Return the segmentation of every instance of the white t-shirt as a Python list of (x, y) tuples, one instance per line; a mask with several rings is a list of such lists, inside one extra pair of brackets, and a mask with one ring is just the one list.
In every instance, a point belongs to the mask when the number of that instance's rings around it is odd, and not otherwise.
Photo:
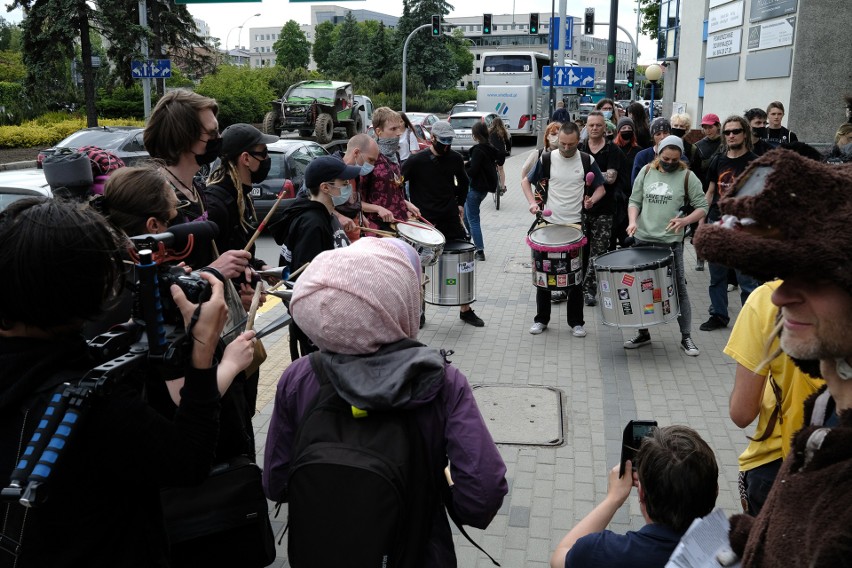
[(400, 139), (398, 150), (400, 160), (405, 162), (412, 153), (419, 151), (419, 144), (416, 136), (414, 132), (408, 129), (406, 129)]
[(558, 224), (581, 224), (585, 183), (584, 172), (579, 150), (570, 158), (564, 158), (558, 151), (550, 152), (550, 161), (551, 159), (547, 207), (553, 212), (548, 221)]

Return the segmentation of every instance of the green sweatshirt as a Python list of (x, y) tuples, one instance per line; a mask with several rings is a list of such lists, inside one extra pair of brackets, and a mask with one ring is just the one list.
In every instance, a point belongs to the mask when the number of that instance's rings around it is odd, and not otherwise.
[(694, 173), (687, 169), (669, 173), (662, 172), (653, 167), (642, 169), (641, 173), (637, 175), (629, 202), (629, 207), (638, 209), (640, 213), (637, 220), (636, 238), (642, 241), (664, 243), (674, 243), (683, 240), (683, 230), (677, 233), (665, 230), (671, 220), (679, 215), (680, 209), (686, 202), (685, 180), (688, 180), (688, 202), (696, 209), (703, 209), (707, 214), (708, 206), (702, 188), (702, 184)]

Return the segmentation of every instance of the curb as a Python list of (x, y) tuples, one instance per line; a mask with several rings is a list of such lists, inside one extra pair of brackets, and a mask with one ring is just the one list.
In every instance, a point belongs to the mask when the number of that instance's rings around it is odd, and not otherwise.
[(4, 164), (0, 164), (0, 171), (20, 170), (24, 169), (35, 168), (37, 167), (37, 160), (30, 160), (28, 161), (13, 162)]

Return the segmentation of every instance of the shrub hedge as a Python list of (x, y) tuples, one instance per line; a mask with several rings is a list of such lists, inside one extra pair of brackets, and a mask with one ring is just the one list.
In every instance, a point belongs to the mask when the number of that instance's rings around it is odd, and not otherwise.
[[(0, 126), (0, 148), (23, 148), (51, 146), (76, 131), (86, 127), (85, 118), (57, 112), (42, 116), (37, 119), (26, 122), (18, 126)], [(143, 121), (136, 119), (103, 119), (98, 121), (100, 126), (144, 126)]]

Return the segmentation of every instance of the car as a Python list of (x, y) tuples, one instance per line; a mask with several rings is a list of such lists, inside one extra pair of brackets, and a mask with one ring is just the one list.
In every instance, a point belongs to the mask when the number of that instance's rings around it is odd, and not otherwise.
[(464, 158), (468, 157), (471, 148), (474, 144), (471, 129), (476, 122), (482, 121), (489, 127), (494, 119), (498, 117), (497, 113), (490, 112), (470, 111), (455, 114), (449, 117), (448, 120), (454, 130), (454, 135), (452, 149), (462, 154)]
[(595, 109), (596, 104), (586, 103), (581, 103), (578, 110), (577, 117), (581, 120), (586, 121), (590, 112)]
[(406, 113), (406, 115), (410, 120), (418, 138), (423, 141), (420, 145), (420, 149), (423, 149), (431, 145), (431, 127), (434, 123), (440, 121), (439, 117), (433, 114), (414, 112)]
[(28, 169), (11, 170), (0, 172), (0, 212), (17, 200), (29, 197), (51, 197), (52, 193), (42, 170), (34, 168), (26, 168)]
[(308, 165), (314, 158), (329, 155), (329, 151), (316, 142), (297, 139), (282, 139), (267, 145), (271, 163), (271, 167), (266, 179), (259, 183), (252, 184), (251, 195), (259, 220), (263, 220), (277, 199), (280, 192), (286, 187), (284, 198), (293, 198), (298, 190), (303, 184), (305, 171)]
[(313, 132), (319, 143), (323, 144), (331, 142), (336, 128), (345, 128), (347, 138), (364, 131), (364, 114), (368, 109), (360, 110), (362, 105), (356, 105), (351, 83), (325, 80), (307, 80), (291, 85), (280, 99), (272, 101), (273, 110), (265, 114), (262, 126), (263, 132), (274, 135), (280, 135), (282, 130), (291, 131), (298, 130), (300, 136), (307, 137)]
[(476, 101), (466, 101), (468, 102), (455, 104), (449, 112), (449, 116), (462, 112), (473, 112), (477, 111), (477, 106)]
[(143, 141), (143, 128), (132, 126), (103, 126), (85, 128), (75, 132), (59, 142), (55, 146), (40, 150), (38, 154), (36, 167), (41, 169), (44, 158), (55, 153), (58, 148), (78, 148), (86, 146), (94, 146), (108, 151), (122, 160), (126, 166), (130, 166), (149, 158), (149, 154), (145, 149)]

